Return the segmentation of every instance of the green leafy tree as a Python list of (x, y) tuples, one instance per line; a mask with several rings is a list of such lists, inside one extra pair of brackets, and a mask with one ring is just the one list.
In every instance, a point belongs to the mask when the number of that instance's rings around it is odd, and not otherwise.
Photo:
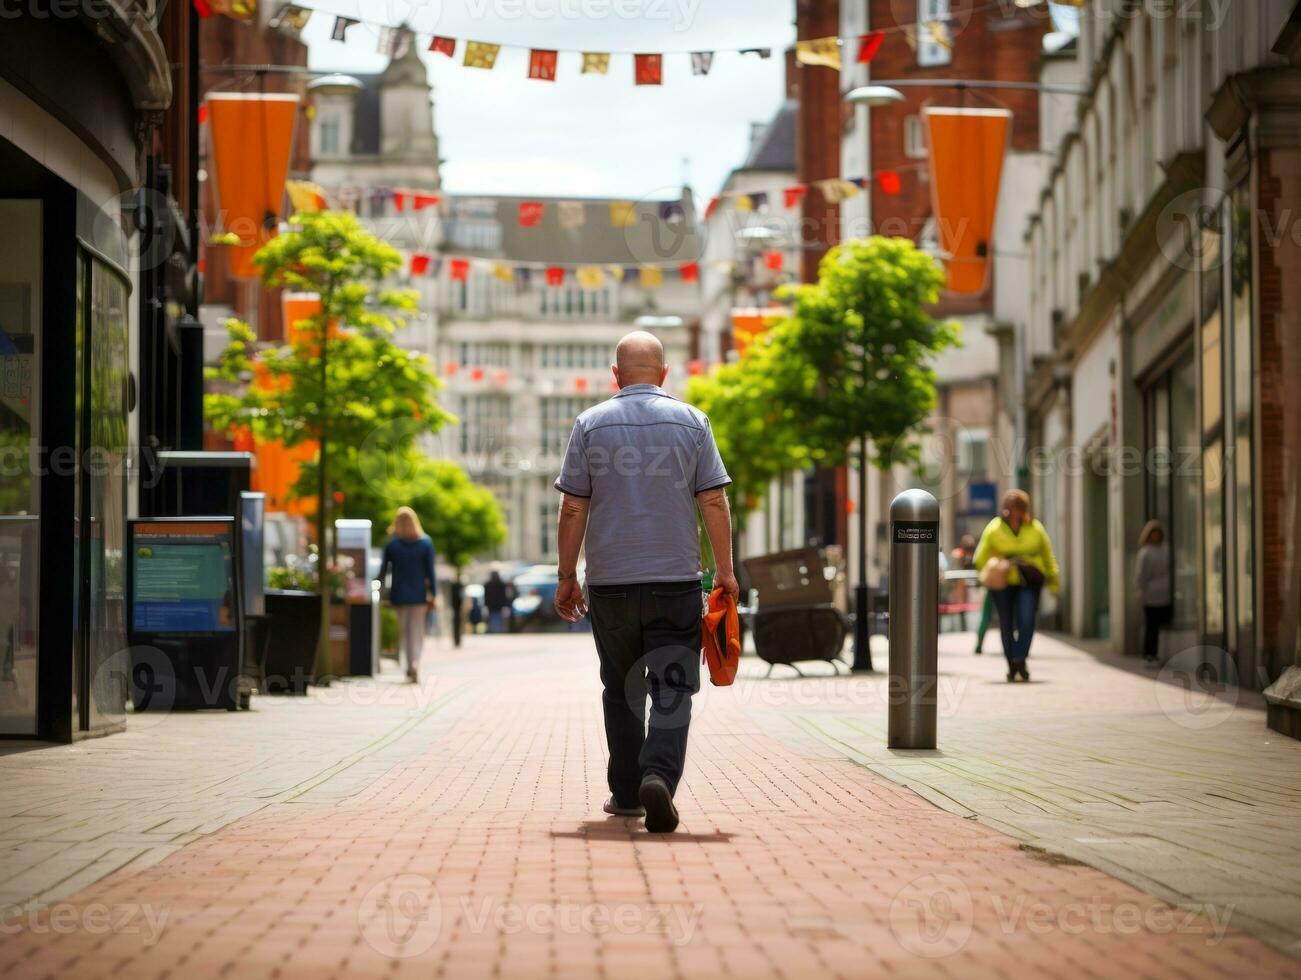
[[(205, 397), (209, 421), (220, 430), (246, 425), (256, 437), (292, 447), (310, 442), (319, 447), (316, 462), (303, 470), (293, 492), (298, 499), (316, 496), (315, 525), (320, 567), (330, 553), (327, 543), (333, 492), (340, 478), (356, 467), (363, 448), (399, 434), (404, 441), (421, 432), (434, 432), (453, 417), (440, 408), (435, 397), (441, 385), (426, 357), (397, 346), (392, 335), (417, 308), (414, 292), (382, 289), (381, 284), (401, 267), (401, 255), (389, 245), (370, 234), (352, 213), (325, 211), (295, 215), (292, 230), (272, 239), (254, 258), (265, 286), (318, 294), (321, 312), (295, 324), (297, 339), (289, 344), (255, 351), (255, 334), (245, 323), (229, 322), (230, 341), (209, 377), (228, 386)], [(329, 593), (326, 575), (317, 574), (322, 603), (322, 627), (316, 662), (317, 677), (329, 675)], [(255, 356), (266, 375), (266, 383), (252, 383)]]
[(936, 354), (959, 343), (958, 324), (934, 319), (928, 309), (938, 301), (945, 277), (936, 262), (907, 239), (876, 236), (845, 243), (829, 251), (820, 264), (818, 282), (791, 288), (792, 314), (771, 331), (768, 356), (780, 366), (779, 395), (799, 418), (805, 446), (811, 458), (827, 465), (847, 465), (855, 442), (860, 445), (860, 465), (866, 462), (868, 443), (877, 449), (872, 462), (884, 468), (913, 454), (912, 438), (935, 403), (935, 374), (930, 365)]
[(805, 465), (808, 456), (800, 438), (800, 419), (794, 406), (782, 397), (784, 367), (774, 362), (769, 345), (761, 343), (751, 347), (740, 361), (715, 367), (709, 374), (689, 380), (685, 398), (708, 415), (722, 456), (733, 481), (728, 490), (739, 531), (743, 528), (748, 517), (759, 507), (773, 479)]

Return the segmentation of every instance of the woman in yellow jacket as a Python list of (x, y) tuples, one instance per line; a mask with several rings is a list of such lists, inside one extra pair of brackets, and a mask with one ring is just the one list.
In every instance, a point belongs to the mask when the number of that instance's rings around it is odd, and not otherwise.
[(1030, 516), (1030, 498), (1024, 491), (1014, 489), (1007, 492), (1002, 499), (1001, 514), (990, 521), (984, 530), (974, 556), (974, 566), (981, 571), (981, 580), (990, 590), (998, 615), (1003, 648), (1008, 664), (1007, 681), (1012, 682), (1019, 676), (1027, 682), (1030, 678), (1025, 664), (1033, 637), (1041, 589), (1046, 585), (1054, 595), (1058, 593), (1059, 569), (1047, 534), (1042, 524)]

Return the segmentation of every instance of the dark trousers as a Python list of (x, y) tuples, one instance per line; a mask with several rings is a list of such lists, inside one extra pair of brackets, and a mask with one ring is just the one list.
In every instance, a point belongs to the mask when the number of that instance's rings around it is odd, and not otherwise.
[[(589, 587), (589, 604), (602, 681), (604, 717), (609, 754), (608, 785), (618, 805), (636, 806), (641, 779), (652, 772), (664, 778), (671, 791), (676, 791), (684, 766), (693, 694), (699, 690), (703, 599), (700, 581)], [(649, 732), (647, 728), (646, 698), (650, 698)]]
[(1143, 655), (1146, 660), (1156, 660), (1159, 653), (1160, 631), (1170, 623), (1172, 616), (1172, 605), (1152, 606), (1144, 605), (1144, 632)]
[(1040, 593), (1040, 589), (1023, 586), (1010, 586), (1004, 589), (989, 592), (998, 611), (1000, 630), (1004, 652), (1009, 664), (1021, 663), (1028, 657), (1034, 633)]

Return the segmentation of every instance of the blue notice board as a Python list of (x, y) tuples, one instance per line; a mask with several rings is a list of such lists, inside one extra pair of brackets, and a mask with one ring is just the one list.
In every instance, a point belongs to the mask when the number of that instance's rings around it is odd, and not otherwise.
[(235, 632), (237, 624), (233, 550), (233, 520), (206, 520), (136, 521), (131, 524), (131, 631), (135, 633), (208, 633)]

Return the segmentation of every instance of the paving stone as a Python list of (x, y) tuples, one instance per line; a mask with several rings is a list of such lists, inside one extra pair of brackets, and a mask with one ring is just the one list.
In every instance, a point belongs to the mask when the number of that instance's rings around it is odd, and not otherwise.
[[(1180, 918), (1165, 902), (1095, 868), (1059, 860), (966, 815), (989, 807), (1008, 825), (1029, 820), (1039, 842), (1054, 832), (1121, 840), (1110, 849), (1166, 857), (1179, 840), (1138, 822), (1119, 734), (1071, 750), (1065, 719), (1038, 703), (1052, 685), (972, 687), (963, 713), (942, 726), (943, 756), (899, 758), (875, 749), (883, 736), (870, 678), (840, 678), (808, 693), (789, 689), (803, 682), (746, 679), (736, 690), (707, 692), (693, 723), (693, 746), (679, 799), (683, 822), (676, 835), (647, 835), (635, 821), (603, 817), (605, 752), (590, 636), (472, 637), (463, 651), (426, 657), (436, 695), (386, 680), (359, 682), (351, 698), (258, 699), (252, 716), (171, 716), (149, 729), (86, 745), (77, 756), (55, 750), (33, 778), (10, 756), (0, 756), (0, 778), (31, 805), (99, 825), (105, 860), (119, 860), (148, 833), (175, 836), (161, 860), (107, 872), (49, 909), (11, 921), (0, 934), (0, 973), (22, 978), (74, 972), (89, 977), (496, 976), (1025, 976), (1296, 976), (1297, 962), (1238, 930), (1236, 913), (1225, 931), (1205, 917)], [(1214, 770), (1215, 785), (1230, 790), (1211, 802), (1184, 773), (1197, 770), (1187, 742), (1177, 738), (1156, 759), (1144, 751), (1132, 784), (1202, 831), (1204, 812), (1229, 827), (1270, 780)], [(1025, 750), (993, 752), (1032, 721), (1051, 734), (1041, 763)], [(14, 870), (0, 862), (0, 896), (13, 881), (69, 858), (37, 838), (47, 850)], [(1054, 649), (1047, 663), (1113, 683), (1114, 670)], [(101, 909), (137, 917), (128, 925), (96, 935), (91, 914)], [(991, 710), (985, 699), (1025, 698), (1028, 723)], [(1286, 791), (1267, 805), (1276, 840), (1285, 839)], [(910, 784), (941, 784), (949, 806), (938, 806), (883, 773)], [(1276, 911), (1271, 896), (1246, 893), (1258, 922)], [(1206, 863), (1207, 880), (1237, 881), (1220, 860)], [(166, 772), (132, 776), (155, 755)], [(1131, 727), (1136, 694), (1119, 698)]]

